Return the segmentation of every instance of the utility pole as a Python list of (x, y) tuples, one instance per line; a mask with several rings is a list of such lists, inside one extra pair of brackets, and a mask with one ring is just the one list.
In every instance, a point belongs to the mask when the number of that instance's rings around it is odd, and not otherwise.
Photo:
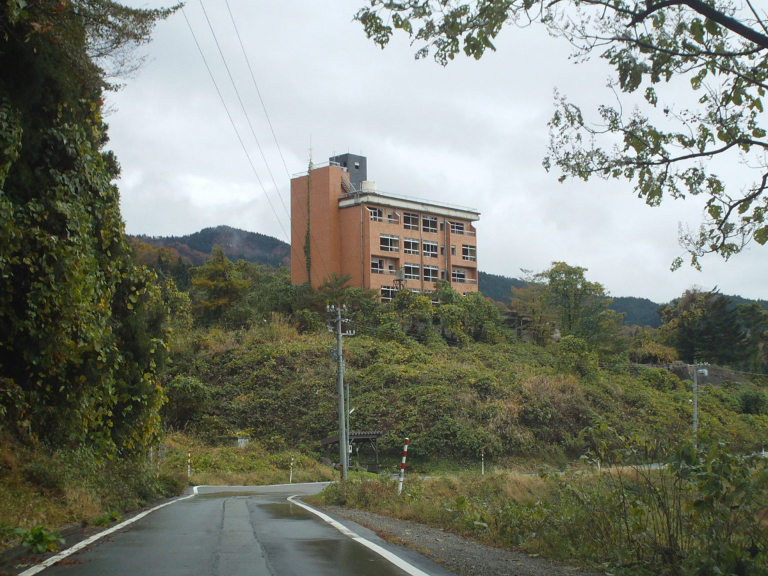
[[(338, 408), (339, 410), (339, 452), (342, 480), (346, 480), (347, 476), (349, 460), (349, 445), (347, 431), (348, 414), (345, 405), (344, 370), (343, 348), (342, 341), (344, 336), (353, 336), (355, 331), (342, 331), (342, 325), (350, 320), (342, 317), (342, 311), (345, 311), (345, 306), (337, 305), (328, 305), (327, 310), (331, 317), (328, 324), (329, 331), (335, 332), (337, 340), (336, 349), (333, 356), (337, 363)], [(336, 326), (331, 326), (333, 322)]]
[(693, 433), (694, 445), (697, 444), (698, 418), (698, 377), (700, 373), (705, 376), (707, 376), (709, 371), (701, 366), (707, 366), (709, 363), (699, 363), (694, 360), (693, 368), (694, 372), (693, 377)]
[(694, 445), (698, 444), (697, 443), (698, 417), (698, 364), (694, 359), (693, 370), (693, 433)]

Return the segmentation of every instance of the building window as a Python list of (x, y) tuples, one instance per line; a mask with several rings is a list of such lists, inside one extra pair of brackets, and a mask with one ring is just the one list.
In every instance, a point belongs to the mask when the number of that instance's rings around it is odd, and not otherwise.
[(445, 230), (445, 221), (441, 222), (440, 223), (440, 230), (441, 232)]
[(405, 229), (418, 230), (419, 228), (419, 215), (414, 213), (408, 213), (406, 212), (403, 214), (404, 226)]
[(455, 256), (456, 254), (456, 247), (457, 246), (453, 245), (451, 247), (451, 255)]
[(418, 264), (406, 263), (404, 265), (404, 269), (405, 279), (418, 280), (420, 279), (420, 267)]
[(388, 213), (387, 217), (388, 219), (388, 223), (393, 224), (398, 224), (399, 222), (399, 215), (395, 212), (393, 213)]
[(461, 283), (466, 283), (466, 271), (455, 267), (452, 271), (452, 282)]
[(399, 252), (399, 237), (395, 236), (384, 235), (380, 235), (380, 247), (381, 251), (392, 252)]
[(424, 281), (429, 282), (434, 282), (438, 280), (438, 268), (433, 266), (427, 266), (425, 265), (423, 269)]
[(437, 231), (437, 218), (430, 216), (425, 216), (422, 218), (423, 232), (436, 233)]
[(445, 246), (443, 245), (441, 245), (440, 249), (440, 253), (441, 255), (445, 255)]
[(423, 241), (423, 255), (426, 257), (432, 257), (437, 258), (438, 254), (438, 244), (435, 242)]
[(463, 260), (470, 261), (477, 261), (476, 252), (476, 246), (464, 245), (462, 247), (462, 254)]
[(381, 289), (381, 302), (388, 302), (392, 300), (396, 295), (396, 291), (394, 287), (388, 286), (382, 286)]
[(384, 260), (380, 259), (374, 259), (371, 263), (371, 272), (377, 274), (383, 274), (385, 269), (384, 268)]
[(367, 207), (370, 214), (370, 220), (372, 221), (383, 222), (383, 213), (381, 208), (375, 208)]
[(442, 269), (444, 270), (441, 270), (441, 278), (442, 280), (446, 280), (446, 270)]
[(451, 232), (453, 234), (459, 234), (463, 235), (465, 232), (465, 224), (460, 222), (450, 222)]
[(417, 255), (419, 254), (419, 240), (415, 239), (408, 238), (404, 238), (404, 254)]

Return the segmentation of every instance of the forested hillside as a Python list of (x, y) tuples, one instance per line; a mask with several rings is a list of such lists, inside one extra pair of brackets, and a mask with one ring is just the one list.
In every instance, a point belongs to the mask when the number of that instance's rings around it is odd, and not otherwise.
[(523, 280), (479, 271), (478, 274), (478, 286), (483, 295), (503, 304), (508, 305), (512, 296), (512, 287), (523, 288), (526, 284)]
[[(209, 258), (215, 244), (222, 247), (226, 256), (233, 261), (240, 259), (250, 262), (275, 266), (290, 265), (290, 245), (272, 237), (225, 226), (211, 227), (186, 236), (153, 237), (142, 235), (132, 237), (141, 263), (156, 268), (154, 261), (160, 253), (139, 247), (136, 241), (166, 249), (163, 257), (168, 262), (177, 266), (174, 273), (177, 283), (186, 284), (176, 262), (180, 260), (188, 265), (200, 266)], [(627, 297), (615, 297), (610, 308), (624, 315), (624, 323), (628, 326), (649, 326), (657, 328), (661, 325), (658, 314), (659, 305), (643, 298)], [(526, 281), (519, 279), (479, 271), (479, 286), (483, 295), (508, 306), (513, 295), (512, 289), (526, 287)], [(170, 264), (160, 264), (164, 271), (168, 272)]]
[(176, 249), (180, 255), (189, 257), (192, 264), (199, 265), (205, 261), (205, 255), (211, 255), (214, 245), (220, 245), (229, 259), (234, 260), (242, 260), (275, 266), (290, 265), (290, 245), (273, 237), (258, 233), (245, 231), (227, 226), (218, 226), (211, 228), (206, 228), (198, 232), (183, 236), (154, 237), (143, 235), (135, 237), (141, 241), (161, 247), (168, 247)]
[(649, 326), (653, 328), (659, 328), (661, 325), (661, 319), (659, 313), (661, 305), (644, 298), (628, 297), (612, 297), (610, 308), (619, 313), (624, 314), (624, 324), (627, 326)]
[[(469, 458), (482, 447), (498, 458), (527, 458), (536, 454), (558, 459), (576, 458), (586, 447), (579, 431), (598, 420), (608, 422), (623, 433), (684, 438), (691, 420), (690, 384), (652, 365), (685, 360), (693, 349), (698, 360), (727, 365), (745, 372), (767, 371), (768, 313), (752, 306), (730, 307), (727, 296), (691, 291), (663, 311), (662, 327), (626, 331), (600, 284), (588, 281), (585, 269), (557, 263), (516, 290), (511, 312), (524, 322), (510, 326), (508, 314), (480, 295), (459, 296), (445, 283), (439, 283), (434, 305), (432, 297), (401, 290), (391, 303), (379, 303), (375, 293), (344, 287), (344, 278), (333, 278), (318, 289), (291, 285), (286, 271), (243, 261), (232, 263), (218, 247), (206, 265), (191, 270), (190, 318), (178, 324), (193, 327), (178, 334), (172, 346), (165, 391), (171, 400), (164, 410), (166, 421), (215, 442), (244, 432), (279, 446), (312, 445), (335, 430), (335, 366), (330, 357), (333, 340), (326, 330), (327, 302), (342, 302), (356, 336), (345, 340), (347, 374), (355, 427), (385, 431), (384, 449), (396, 453), (401, 436), (409, 435), (421, 456)], [(737, 443), (756, 443), (768, 422), (768, 397), (760, 384), (741, 376), (728, 385), (726, 374), (701, 402), (701, 420), (709, 429)]]

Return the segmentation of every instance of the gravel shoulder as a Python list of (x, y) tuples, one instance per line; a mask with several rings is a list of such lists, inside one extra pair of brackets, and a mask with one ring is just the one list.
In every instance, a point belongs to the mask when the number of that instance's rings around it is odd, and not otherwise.
[(338, 516), (343, 517), (371, 529), (384, 539), (416, 550), (460, 576), (598, 576), (599, 573), (585, 571), (558, 563), (520, 553), (481, 544), (446, 531), (409, 521), (392, 518), (363, 510), (332, 506), (321, 506), (320, 508)]

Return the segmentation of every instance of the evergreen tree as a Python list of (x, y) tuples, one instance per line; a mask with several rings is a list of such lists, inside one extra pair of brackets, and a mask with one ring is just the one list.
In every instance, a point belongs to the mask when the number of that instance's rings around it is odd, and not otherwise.
[(664, 323), (661, 332), (665, 341), (676, 348), (682, 360), (689, 363), (700, 361), (710, 362), (718, 364), (731, 364), (743, 358), (745, 353), (744, 343), (746, 337), (741, 325), (738, 313), (729, 298), (715, 291), (707, 292), (692, 289), (685, 292), (681, 298), (661, 310), (661, 315)]
[(212, 258), (204, 266), (192, 269), (192, 281), (195, 299), (193, 305), (193, 312), (199, 321), (206, 324), (222, 320), (224, 316), (245, 294), (249, 287), (249, 283), (232, 262), (228, 259), (220, 245), (213, 246)]

